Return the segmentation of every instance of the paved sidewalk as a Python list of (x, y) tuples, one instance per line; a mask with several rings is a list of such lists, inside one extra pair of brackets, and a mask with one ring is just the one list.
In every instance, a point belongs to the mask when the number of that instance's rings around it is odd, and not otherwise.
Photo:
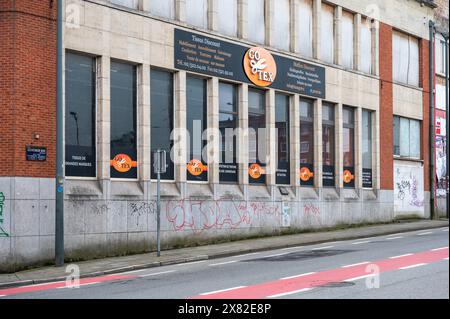
[[(160, 258), (156, 257), (156, 253), (152, 253), (120, 257), (108, 258), (75, 263), (80, 267), (81, 277), (92, 277), (173, 264), (224, 257), (267, 250), (342, 240), (346, 240), (426, 229), (445, 227), (449, 225), (448, 220), (422, 220), (424, 221), (403, 222), (346, 229), (342, 230), (307, 233), (238, 241), (227, 243), (163, 251)], [(64, 267), (58, 268), (50, 266), (9, 274), (0, 274), (0, 288), (19, 286), (65, 280), (67, 275)]]

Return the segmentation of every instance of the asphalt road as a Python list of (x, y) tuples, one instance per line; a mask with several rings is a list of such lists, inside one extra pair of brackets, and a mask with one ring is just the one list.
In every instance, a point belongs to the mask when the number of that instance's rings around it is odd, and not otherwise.
[(82, 298), (129, 298), (133, 299), (146, 298), (208, 298), (230, 298), (234, 299), (249, 298), (313, 298), (317, 299), (326, 298), (403, 298), (449, 298), (449, 267), (448, 260), (449, 232), (444, 228), (330, 243), (269, 251), (231, 257), (155, 268), (108, 276), (82, 279), (79, 288), (68, 288), (63, 282), (0, 290), (0, 299), (19, 298), (51, 299)]

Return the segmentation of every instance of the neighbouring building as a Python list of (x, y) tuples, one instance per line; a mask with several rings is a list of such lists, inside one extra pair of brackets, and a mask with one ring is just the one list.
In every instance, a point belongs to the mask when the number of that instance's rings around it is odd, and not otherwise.
[[(435, 19), (433, 1), (370, 0), (220, 0), (64, 0), (64, 64), (65, 160), (64, 213), (66, 258), (75, 260), (153, 251), (156, 243), (156, 186), (151, 154), (160, 148), (169, 152), (167, 170), (162, 176), (162, 244), (164, 249), (213, 241), (283, 233), (348, 224), (385, 222), (408, 217), (430, 218), (429, 63), (429, 21)], [(0, 7), (0, 145), (3, 159), (0, 174), (0, 271), (11, 271), (54, 259), (55, 210), (56, 82), (56, 1), (1, 0)]]

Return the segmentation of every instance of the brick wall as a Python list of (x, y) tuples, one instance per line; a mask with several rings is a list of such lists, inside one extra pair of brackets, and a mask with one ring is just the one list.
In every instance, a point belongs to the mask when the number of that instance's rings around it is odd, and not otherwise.
[[(0, 1), (0, 116), (1, 120), (0, 131), (0, 148), (3, 160), (0, 176), (20, 176), (53, 177), (55, 169), (56, 92), (56, 1), (48, 0), (33, 1), (21, 0)], [(25, 145), (46, 146), (48, 151), (47, 163), (27, 162), (25, 158)], [(37, 133), (41, 136), (39, 140), (34, 140), (33, 133)]]
[(430, 170), (429, 166), (430, 160), (429, 161), (430, 153), (429, 130), (430, 128), (429, 123), (430, 119), (429, 110), (430, 105), (429, 101), (430, 95), (429, 67), (429, 41), (427, 40), (421, 39), (419, 49), (420, 49), (419, 56), (419, 77), (420, 85), (423, 89), (423, 111), (422, 132), (421, 136), (422, 140), (421, 150), (422, 158), (424, 162), (424, 191), (430, 191)]

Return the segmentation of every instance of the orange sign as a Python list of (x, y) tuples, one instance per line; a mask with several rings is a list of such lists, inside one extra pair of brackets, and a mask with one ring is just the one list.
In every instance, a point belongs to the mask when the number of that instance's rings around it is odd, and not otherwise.
[(344, 173), (343, 180), (344, 178), (344, 183), (348, 184), (349, 183), (353, 180), (354, 180), (355, 177), (354, 177), (349, 170), (345, 170)]
[(310, 171), (307, 167), (302, 167), (300, 170), (300, 179), (305, 182), (306, 182), (315, 175), (314, 174), (314, 173)]
[(202, 174), (203, 172), (207, 171), (207, 166), (202, 163), (201, 161), (194, 159), (187, 163), (187, 168), (188, 172), (194, 176), (198, 176)]
[(255, 163), (255, 164), (250, 165), (249, 170), (249, 174), (253, 179), (257, 179), (261, 177), (262, 174), (264, 174), (264, 170), (260, 165)]
[(247, 76), (250, 81), (254, 84), (261, 87), (265, 87), (271, 85), (275, 80), (277, 73), (277, 68), (276, 63), (271, 53), (264, 49), (259, 47), (255, 47), (249, 49), (246, 53), (243, 61), (244, 65), (244, 69)]
[(127, 172), (132, 169), (130, 168), (137, 167), (137, 162), (132, 160), (128, 155), (124, 154), (118, 154), (110, 161), (110, 165), (119, 172), (123, 173)]

